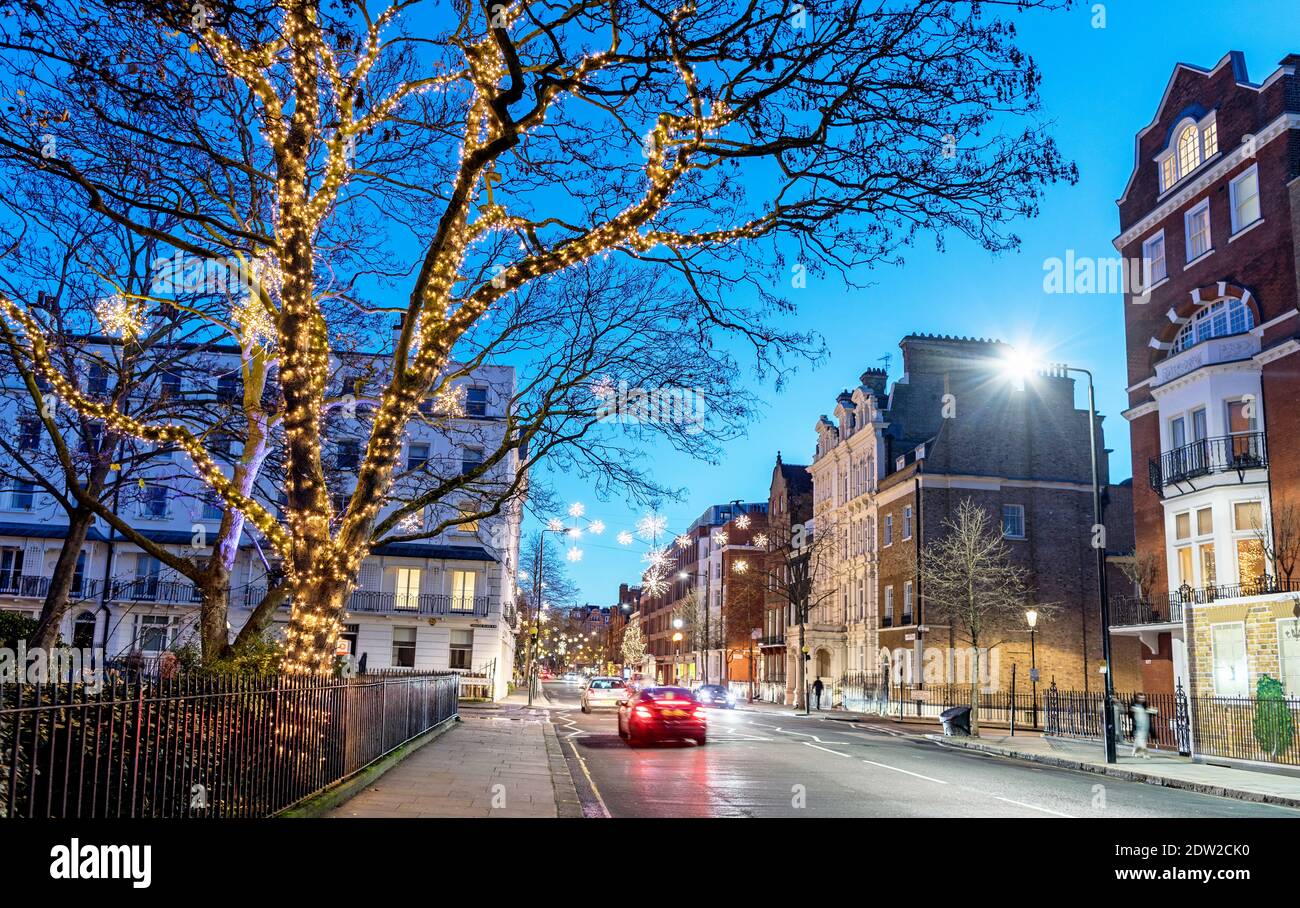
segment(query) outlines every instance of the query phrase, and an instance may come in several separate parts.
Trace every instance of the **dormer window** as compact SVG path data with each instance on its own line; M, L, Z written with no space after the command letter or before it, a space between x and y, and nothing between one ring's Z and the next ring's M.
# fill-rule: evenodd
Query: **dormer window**
M1188 118L1174 130L1172 143L1157 159L1162 193L1167 190L1197 169L1200 165L1218 153L1217 127L1216 116L1212 113L1199 121Z

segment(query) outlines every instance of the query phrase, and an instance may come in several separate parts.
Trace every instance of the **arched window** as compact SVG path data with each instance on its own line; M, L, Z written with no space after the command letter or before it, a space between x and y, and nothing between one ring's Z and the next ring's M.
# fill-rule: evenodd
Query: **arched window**
M1199 131L1195 125L1188 125L1181 134L1178 141L1179 173L1180 177L1187 175L1200 164L1200 152Z
M1253 315L1248 305L1238 298L1226 298L1203 308L1178 332L1170 353L1177 353L1211 338L1243 333L1254 327Z

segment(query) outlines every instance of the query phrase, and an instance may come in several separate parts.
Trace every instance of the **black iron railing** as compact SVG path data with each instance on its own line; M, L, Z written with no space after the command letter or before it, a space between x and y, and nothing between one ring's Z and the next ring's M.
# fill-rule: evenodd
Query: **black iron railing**
M1210 603L1221 599L1300 592L1300 579L1282 578L1271 575L1262 575L1252 580L1235 584L1220 584L1195 588L1185 585L1171 592L1143 597L1118 597L1111 600L1111 627L1132 625L1182 622L1184 605Z
M1199 440L1163 453L1160 457L1149 461L1149 480L1152 488L1159 496L1170 485L1217 473L1236 471L1243 475L1246 470L1267 467L1268 463L1265 437L1264 433L1256 432L1221 436Z
M352 679L307 679L303 678L123 680L112 677L98 691L83 684L0 685L0 817L75 818L106 817L263 817L278 813L457 715L459 679L453 674L368 675Z
M406 594L358 590L349 597L348 611L373 614L412 615L462 615L474 617L485 617L489 614L490 596L467 597L438 594ZM250 586L245 588L244 597L245 607L252 608L262 600L266 593L265 587ZM289 604L287 599L283 605L287 608Z
M1053 684L1046 691L1043 705L1045 710L1044 729L1046 734L1061 737L1102 739L1104 723L1104 693L1100 691L1080 691L1060 690ZM1188 699L1180 686L1174 694L1147 694L1147 706L1155 711L1150 717L1149 746L1185 754L1190 754ZM1112 701L1116 719L1115 725L1119 742L1132 741L1134 731L1133 705L1136 694L1116 692Z

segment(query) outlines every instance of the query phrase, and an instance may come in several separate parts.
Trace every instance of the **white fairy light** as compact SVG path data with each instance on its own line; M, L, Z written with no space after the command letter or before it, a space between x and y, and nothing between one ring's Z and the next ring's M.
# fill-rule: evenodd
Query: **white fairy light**
M621 545L631 545L634 540L633 534L627 531L620 531L617 536L617 542Z
M734 563L733 569L735 573L742 574L747 572L749 566L747 561L743 560L739 560Z
M565 528L563 521L557 518L551 518L547 523L547 529L554 532L562 532Z
M669 560L669 555L667 549L652 547L643 554L642 560L650 564L653 569L661 569L665 568Z
M119 292L98 301L95 306L96 315L107 334L127 340L133 340L143 333L146 322L143 304L138 301L125 299Z
M734 522L739 529L747 529L750 525L751 519L748 515L742 514L736 518Z
M600 520L594 520L589 524L588 528L592 534L598 535L602 534L606 528L605 524Z
M764 533L759 533L754 536L753 541L754 545L760 548L767 548L769 541L769 537Z
M722 546L727 544L728 540L728 536L726 532L720 531L716 531L713 535L713 542L717 545Z
M677 537L675 543L678 548L686 549L690 544L690 537L684 534Z
M575 502L569 506L568 513L570 517L579 518L585 514L585 505L580 502Z
M653 596L658 596L667 590L668 586L667 580L663 572L657 568L651 568L643 575L642 582L643 590Z
M582 560L583 556L583 550L575 546L570 548L566 551L566 559L571 562L578 562Z
M636 531L638 536L647 541L653 541L656 537L665 532L667 524L667 518L657 514L651 513L643 516L636 524Z

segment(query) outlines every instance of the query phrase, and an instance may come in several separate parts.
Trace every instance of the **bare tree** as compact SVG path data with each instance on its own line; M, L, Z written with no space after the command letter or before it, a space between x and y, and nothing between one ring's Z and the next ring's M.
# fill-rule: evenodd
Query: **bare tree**
M1285 588L1290 589L1300 555L1300 510L1293 501L1279 494L1272 500L1270 520L1253 527L1253 534L1261 549L1267 564L1271 564L1278 577L1284 582Z
M1143 602L1148 602L1163 574L1163 566L1161 560L1150 552L1135 552L1131 559L1120 560L1119 565L1126 578L1133 583L1139 597Z
M346 599L382 527L403 431L478 328L529 295L530 286L613 255L682 278L674 347L716 360L720 332L738 336L759 373L780 372L789 353L809 350L809 338L770 327L790 304L771 289L791 274L894 262L916 237L959 232L993 251L1017 247L1010 221L1034 213L1043 184L1076 176L1037 122L1039 71L1014 43L1014 29L977 2L831 0L810 14L777 0L663 7L650 2L460 4L426 15L416 0L372 10L369 3L148 0L89 0L75 4L23 4L0 22L4 76L19 100L0 126L0 168L65 182L78 192L79 209L199 261L266 262L274 281L248 298L243 324L264 326L279 361L275 412L283 439L284 520L213 459L202 440L208 427L139 420L85 396L50 358L48 329L19 301L2 296L0 305L29 339L33 365L65 402L122 434L183 449L197 473L274 550L293 598L285 667L296 672L328 671ZM402 318L378 380L366 443L345 501L333 495L324 452L338 308ZM445 498L531 448L537 431L511 423L504 444L464 480L440 482L429 494ZM541 371L550 410L586 426L571 379ZM605 328L594 320L569 323L552 345ZM246 364L245 399L252 401L263 364L255 352ZM175 310L172 297L128 293L124 302ZM1066 0L1016 0L1014 8L1061 6Z
M978 704L981 685L980 650L991 650L1023 625L1024 611L1031 602L1032 591L1024 569L1014 563L1012 553L989 513L968 497L958 503L955 513L943 522L944 533L934 541L927 541L918 572L927 621L947 624L972 647L971 710L971 732L978 735ZM1032 603L1041 615L1050 615L1052 604Z

